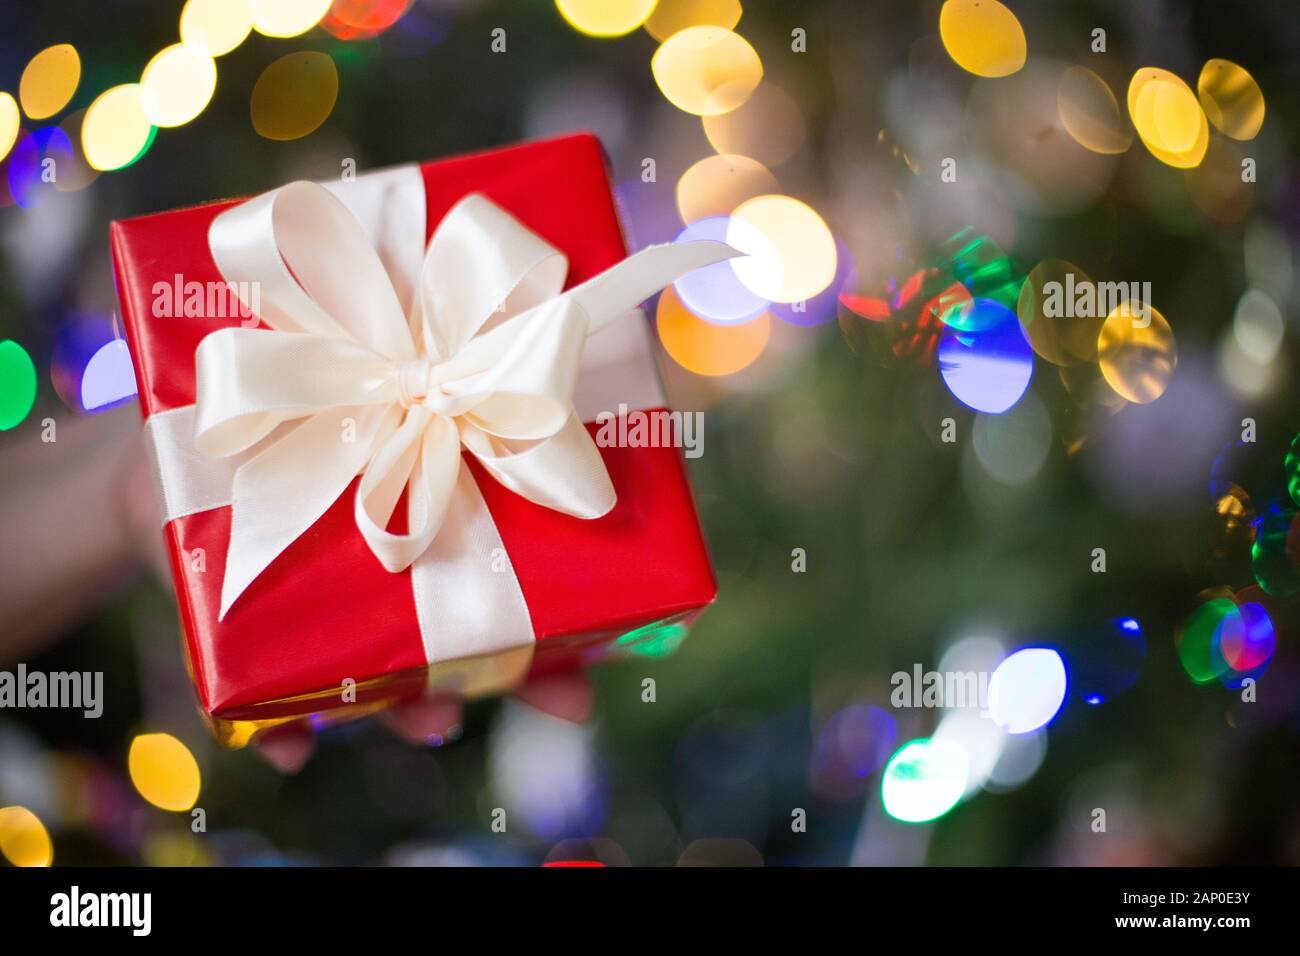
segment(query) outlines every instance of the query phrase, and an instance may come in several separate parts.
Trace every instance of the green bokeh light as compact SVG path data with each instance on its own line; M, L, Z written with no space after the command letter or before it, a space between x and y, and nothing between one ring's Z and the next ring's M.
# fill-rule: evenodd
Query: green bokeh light
M1185 621L1178 637L1178 654L1180 662L1190 678L1197 683L1207 683L1216 679L1229 669L1221 650L1222 641L1225 634L1245 628L1237 605L1227 597L1212 599L1201 604Z
M1297 434L1291 445L1284 462L1288 493L1297 506L1300 506L1300 434Z
M25 419L33 407L36 395L37 381L35 366L24 348L13 340L0 341L0 430L13 429Z
M622 635L615 643L635 655L653 658L663 658L669 656L675 652L687 635L689 629L680 620L671 620L655 622Z
M1300 593L1300 518L1295 510L1274 506L1259 519L1251 553L1252 571L1259 586L1271 596L1286 598Z
M909 742L899 749L890 760L882 774L881 791L882 806L887 814L897 820L910 823L924 823L941 817L957 805L965 791L969 770L969 758L964 748L951 741L920 738Z

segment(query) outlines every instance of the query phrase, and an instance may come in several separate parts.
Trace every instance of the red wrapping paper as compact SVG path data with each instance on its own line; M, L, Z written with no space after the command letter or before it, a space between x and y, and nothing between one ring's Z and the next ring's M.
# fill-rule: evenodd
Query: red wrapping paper
M279 719L343 706L339 689L346 678L358 682L358 704L422 692L427 668L408 573L390 574L374 558L353 522L354 483L323 517L253 582L224 622L216 621L232 512L225 507L172 520L165 530L191 670L203 710L222 720ZM612 513L591 522L550 511L503 488L465 455L508 552L536 630L533 675L571 669L600 654L600 647L633 629L668 618L687 617L713 600L716 586L677 448L600 448L619 498ZM482 192L570 258L569 288L618 263L626 253L601 147L593 135L577 135L422 164L427 206L426 241L448 210L468 192ZM152 315L155 283L222 281L206 242L209 225L233 200L116 222L112 225L112 251L123 315L145 417L195 402L194 351L205 334L239 322L239 318L157 318ZM191 557L201 547L204 569Z

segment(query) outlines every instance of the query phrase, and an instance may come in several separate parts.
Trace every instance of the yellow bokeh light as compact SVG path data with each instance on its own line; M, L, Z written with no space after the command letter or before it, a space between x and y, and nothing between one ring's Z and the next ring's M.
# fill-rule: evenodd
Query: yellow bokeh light
M47 867L52 864L53 856L52 842L43 824L30 810L21 806L0 807L0 853L13 865L19 867Z
M1160 161L1177 168L1191 168L1197 166L1204 157L1209 140L1206 116L1197 99L1185 82L1170 72L1159 68L1145 67L1135 72L1128 89L1127 103L1131 119L1144 145Z
M707 157L693 164L679 179L676 191L677 205L683 223L689 224L707 217L728 215L742 203L757 196L774 193L779 187L776 177L762 163L743 155L722 154Z
M181 43L164 48L147 64L142 74L140 85L146 115L152 124L159 127L176 127L191 121L199 115L211 99L216 87L216 67L213 58L201 50Z
M1017 307L1017 314L1031 347L1039 356L1058 366L1095 361L1097 357L1098 337L1105 317L1095 316L1097 308L1077 308L1078 292L1090 292L1095 297L1097 287L1087 273L1069 261L1058 259L1048 259L1039 263L1029 272L1021 286Z
M1063 71L1057 93L1058 112L1063 126L1074 140L1089 150L1104 154L1117 154L1125 152L1132 143L1132 135L1125 123L1116 98L1109 86L1098 74L1084 67L1072 66Z
M17 104L12 95L6 92L0 92L0 161L7 157L14 144L20 128L20 117Z
M798 103L792 95L776 84L764 82L744 104L728 113L703 117L703 127L712 147L719 153L732 153L750 156L769 166L779 166L796 153L803 145L806 138L806 122Z
M736 26L742 14L742 8L739 0L661 0L645 22L646 31L657 40L661 42L678 32L693 26L708 25L720 27L730 30Z
M588 35L600 37L613 37L627 34L642 25L655 9L657 0L556 0L556 6L562 17L577 30Z
M44 49L31 59L24 70L19 83L19 97L23 110L30 118L39 120L52 116L67 105L75 92L81 76L81 61L76 49L70 44L59 44Z
M656 326L660 340L666 352L681 367L698 375L715 377L729 375L748 367L761 355L770 339L772 320L767 311L746 323L726 325L707 322L688 310L670 286L661 293L656 314Z
M252 0L188 0L182 12L180 20L180 34L183 43L212 57L220 56L230 52L243 43L253 29L253 17Z
M138 735L132 742L128 757L128 770L132 782L142 797L150 803L162 809L179 812L189 811L197 801L200 789L200 772L197 762L187 747L172 735L164 733Z
M1101 372L1107 383L1120 396L1130 402L1144 404L1159 398L1167 388L1177 364L1177 353L1173 332L1165 318L1153 307L1146 305L1147 314L1143 315L1141 303L1125 302L1112 310L1105 320L1098 338L1098 359Z
M806 301L824 290L834 278L838 255L833 236L820 215L808 205L789 196L770 194L748 200L732 211L727 230L727 243L747 255L729 260L742 283L753 293L772 302L789 303Z
M659 46L651 60L652 73L662 93L673 105L686 112L702 116L718 115L733 110L748 100L762 79L763 71L757 52L739 35L727 29L713 26L695 26L678 32Z
M1013 12L997 0L946 0L940 12L939 25L940 37L946 50L955 63L967 72L984 77L1003 77L1015 73L1025 65L1027 51L1026 39L1022 26Z
M306 32L318 23L328 11L332 0L252 0L252 20L254 29L265 36L283 38L294 37Z
M102 171L117 169L132 163L148 144L154 129L146 114L139 84L124 84L112 88L99 95L87 110L82 126L82 147L87 161L92 168Z
M250 110L253 125L258 134L271 140L286 141L300 138L316 130L329 116L337 100L338 90L338 74L334 62L327 54L316 51L304 51L287 54L268 65L256 81L251 95Z
M1251 140L1258 134L1264 120L1265 102L1261 89L1248 71L1231 61L1215 58L1206 62L1198 79L1198 99L1209 121L1225 135L1238 140Z

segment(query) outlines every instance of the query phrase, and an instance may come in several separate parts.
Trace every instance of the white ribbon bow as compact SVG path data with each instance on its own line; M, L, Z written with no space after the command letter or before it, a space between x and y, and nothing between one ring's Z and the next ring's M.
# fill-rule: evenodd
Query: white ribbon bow
M359 473L354 519L369 548L389 572L402 572L425 552L443 524L459 477L463 444L500 483L537 504L581 518L598 518L614 507L616 495L597 448L573 409L572 398L585 339L687 272L739 254L721 242L697 242L649 247L563 295L568 259L483 195L470 194L449 211L430 240L407 316L392 281L358 221L340 201L319 184L296 181L221 213L210 227L209 244L222 275L236 289L259 288L261 320L271 328L226 328L207 335L197 348L195 448L206 456L228 457L265 444L234 473L231 527L219 621L253 580L324 514ZM408 500L408 530L400 535L386 529L404 489Z

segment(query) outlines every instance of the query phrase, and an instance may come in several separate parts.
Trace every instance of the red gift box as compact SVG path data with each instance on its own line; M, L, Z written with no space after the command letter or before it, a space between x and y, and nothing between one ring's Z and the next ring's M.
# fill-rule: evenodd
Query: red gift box
M390 573L371 555L351 514L357 479L320 519L250 585L226 620L217 621L232 511L227 505L174 517L165 528L190 666L204 711L225 721L271 721L348 706L338 688L355 680L355 705L365 707L423 691L429 671L407 573ZM498 484L469 454L464 454L509 555L534 626L531 675L566 670L603 656L619 637L656 622L687 619L714 599L716 587L678 449L670 447L601 447L600 452L617 493L617 506L603 518L585 521L536 505ZM577 135L422 164L427 241L450 208L472 191L486 196L569 257L567 289L624 260L626 252L601 146L591 135ZM112 225L112 250L121 304L145 419L195 402L195 349L208 333L240 323L239 317L155 317L156 290L182 276L185 282L222 283L207 240L210 224L234 200L137 218ZM627 322L641 362L654 374L645 322ZM587 429L594 435L597 426L584 415Z

